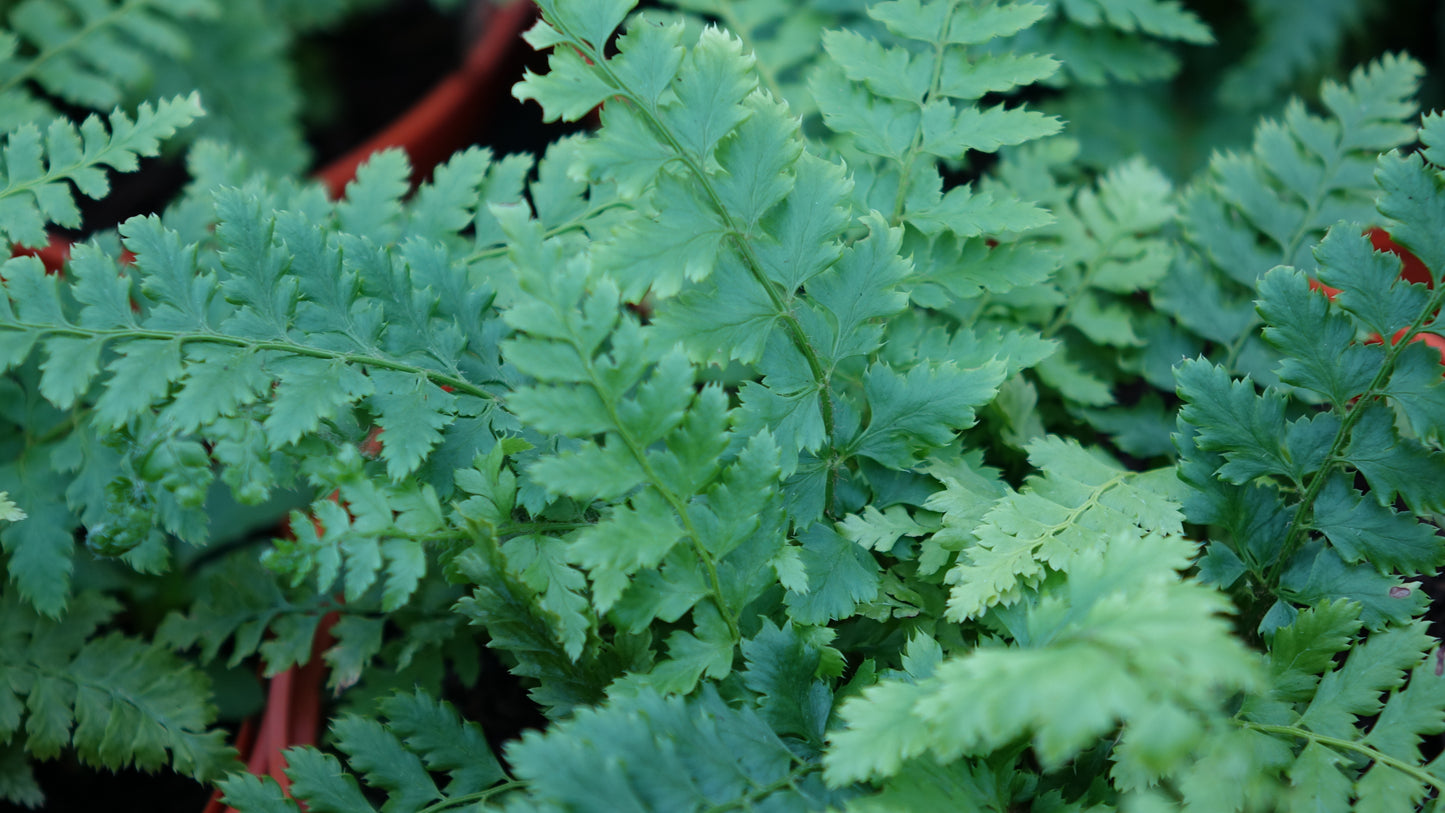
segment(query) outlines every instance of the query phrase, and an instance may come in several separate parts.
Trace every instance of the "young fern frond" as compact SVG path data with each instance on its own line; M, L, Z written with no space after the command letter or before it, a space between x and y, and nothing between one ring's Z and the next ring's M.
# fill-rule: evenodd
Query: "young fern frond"
M150 75L152 54L183 55L191 45L178 27L183 19L216 15L219 7L211 0L24 0L8 12L5 29L0 31L0 131L8 132L33 121L55 114L30 86L32 82L46 93L77 106L99 109L110 108L124 102L124 92L137 86Z
M38 247L48 243L47 225L54 224L70 228L80 228L81 218L71 186L87 197L99 200L111 191L106 169L132 173L137 167L139 158L157 155L161 141L169 138L204 114L197 94L160 101L156 106L140 104L134 120L118 109L104 122L92 114L78 128L64 117L52 120L44 132L28 122L8 132L4 139L3 169L0 173L0 237L13 246Z
M934 497L934 504L950 508L933 543L959 550L958 561L948 570L946 580L951 586L947 616L954 621L978 618L991 607L1006 607L1037 591L1055 573L1066 573L1091 554L1099 536L1128 533L1179 535L1182 531L1182 514L1168 496L1174 473L1168 469L1142 473L1127 472L1103 456L1059 438L1042 438L1029 445L1030 463L1047 474L1036 478L1023 490L996 499L990 492L974 493L958 482ZM975 523L980 501L991 504Z
M1258 660L1231 635L1224 616L1229 603L1208 587L1182 581L1177 572L1189 566L1194 546L1179 536L1144 535L1137 531L1086 531L1092 543L1069 572L1042 585L1036 598L1003 621L1015 645L978 648L946 657L917 658L909 675L881 681L842 703L842 727L832 733L824 761L827 780L836 785L871 779L883 785L882 799L907 799L913 783L951 763L956 798L981 798L986 792L973 768L1018 757L1014 743L1027 739L1045 769L1061 765L1122 724L1123 734L1109 750L1118 770L1142 779L1141 787L1188 766L1194 749L1207 747L1227 720L1223 706L1230 692L1260 685ZM1041 786L1000 788L994 802L1012 806L1049 787ZM1158 681L1162 671L1174 677Z

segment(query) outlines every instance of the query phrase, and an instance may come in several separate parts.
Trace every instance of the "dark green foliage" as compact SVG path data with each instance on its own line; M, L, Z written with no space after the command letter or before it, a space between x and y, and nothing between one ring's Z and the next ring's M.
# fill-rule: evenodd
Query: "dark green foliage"
M0 795L26 805L43 800L29 765L69 749L90 765L172 767L218 785L240 811L641 810L1410 810L1437 803L1445 778L1422 744L1445 729L1445 691L1421 579L1443 564L1445 381L1437 348L1445 288L1401 280L1398 257L1374 251L1364 229L1381 225L1440 282L1445 260L1445 118L1408 124L1423 65L1389 54L1322 88L1318 115L1298 101L1178 187L1164 170L1045 111L1083 110L1091 94L1174 73L1184 49L1212 39L1191 6L1166 0L679 2L679 13L635 15L630 0L545 0L528 40L548 57L513 90L550 120L600 120L534 159L466 149L415 190L402 152L374 154L339 199L289 177L303 163L284 51L298 32L333 23L362 3L249 0L191 19L172 5L130 4L204 54L148 56L157 91L246 85L275 104L243 121L257 95L230 96L187 156L192 182L170 206L78 244L57 275L25 255L0 264L0 640ZM192 95L41 132L29 111L6 132L0 230L13 246L43 244L52 225L78 225L75 194L104 197L107 169L127 170L201 112ZM231 770L197 665L275 675L315 657L330 669L330 738L286 752L290 788ZM543 716L508 743L461 716L512 680ZM1250 75L1290 77L1311 67L1282 51Z
M60 623L38 614L7 589L0 602L0 739L12 743L19 734L25 750L7 749L3 799L33 806L40 798L30 773L29 758L49 760L70 749L85 764L112 769L133 766L151 771L164 766L212 782L234 767L234 751L225 742L225 732L210 727L214 720L209 683L196 667L183 663L163 645L145 642L114 631L98 634L120 608L117 602L91 593L75 602Z

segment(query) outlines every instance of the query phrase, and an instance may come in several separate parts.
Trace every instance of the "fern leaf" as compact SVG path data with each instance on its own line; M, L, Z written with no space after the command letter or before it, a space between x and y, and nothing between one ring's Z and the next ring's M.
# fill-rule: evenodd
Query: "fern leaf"
M80 216L70 185L87 197L99 200L110 191L105 167L124 172L134 171L139 157L156 155L161 142L203 114L198 95L192 95L139 106L134 120L117 108L106 123L91 115L78 129L66 119L54 119L42 134L40 129L28 123L8 133L4 141L3 171L0 175L0 235L15 245L40 247L47 242L46 225L52 223L73 228L80 226Z
M1189 753L1207 740L1206 725L1223 722L1222 692L1260 682L1256 659L1233 639L1221 614L1227 605L1215 591L1181 581L1175 572L1188 565L1191 545L1180 538L1135 533L1090 532L1095 543L1061 582L1042 589L1018 626L1020 648L982 648L943 661L929 676L916 681L886 680L845 702L840 714L846 726L833 734L824 762L831 783L898 776L925 753L944 763L963 757L988 755L1020 737L1028 737L1042 762L1056 766L1123 722L1126 743L1117 755L1129 768L1155 777L1190 764ZM1157 682L1160 667L1175 679ZM1161 718L1181 725L1152 725ZM1122 650L1109 642L1130 641Z
M583 710L543 734L529 732L506 753L518 777L529 785L526 803L531 809L600 811L607 810L704 809L717 806L822 810L831 796L806 766L797 767L787 747L754 711L731 707L709 687L695 699L665 698L651 691L618 699L603 707Z
M1129 532L1180 534L1182 517L1156 473L1130 474L1100 455L1060 438L1044 438L1029 444L1030 461L1047 475L1034 478L1026 490L999 498L982 517L978 528L960 524L977 513L962 493L959 508L943 515L944 530L955 528L973 537L975 542L964 550L946 576L952 587L947 615L958 620L976 617L991 606L1010 605L1024 597L1028 589L1038 587L1051 572L1066 572L1090 556L1090 541L1098 536Z
M1153 297L1157 306L1171 314L1195 334L1225 346L1222 359L1227 367L1248 372L1257 380L1272 383L1266 352L1253 336L1252 290L1260 277L1273 266L1286 263L1310 273L1318 266L1311 249L1327 227L1342 219L1365 223L1374 220L1370 174L1376 155L1412 139L1411 128L1402 121L1414 111L1410 100L1419 82L1421 66L1406 57L1389 55L1352 73L1347 84L1323 83L1321 97L1329 118L1315 117L1297 99L1286 106L1282 120L1261 123L1249 153L1216 155L1209 168L1184 195L1180 206L1186 236L1206 265L1178 264Z
M209 729L214 718L206 679L199 671L183 664L165 648L112 632L98 637L95 632L120 608L113 602L90 593L76 599L65 617L58 621L41 618L9 591L0 601L5 638L3 667L10 679L0 703L0 735L8 740L19 734L31 756L50 760L69 747L87 764L114 769L130 765L149 770L166 765L202 780L215 779L234 765L234 751L224 744L224 732Z
M136 87L150 75L152 54L179 56L187 52L190 45L180 28L183 19L214 16L219 8L210 0L145 0L86 2L82 0L26 0L9 9L5 34L12 41L0 61L0 70L6 78L0 84L0 130L9 131L47 108L26 85L32 81L47 93L81 107L110 108L121 102L124 90ZM19 42L29 45L32 52L26 57L17 56Z
M1389 620L1403 624L1421 600L1397 583L1395 576L1433 570L1441 561L1432 528L1419 526L1418 517L1441 510L1438 494L1420 484L1445 476L1445 457L1425 439L1438 437L1435 403L1441 390L1438 357L1409 343L1440 305L1441 294L1399 279L1396 258L1373 252L1359 225L1343 224L1332 229L1316 251L1320 279L1343 290L1337 304L1312 288L1304 274L1290 268L1273 269L1260 281L1258 313L1267 324L1263 335L1283 357L1276 374L1301 397L1327 401L1328 408L1285 424L1289 399L1279 390L1256 395L1249 382L1232 382L1225 370L1197 361L1180 369L1180 391L1188 402L1180 414L1192 447L1223 456L1214 461L1191 452L1187 478L1216 505L1266 496L1253 479L1270 476L1288 495L1269 524L1287 523L1269 542L1248 532L1227 542L1254 579L1261 580L1282 599L1266 621L1266 630L1292 619L1291 602L1311 604L1330 596L1349 598L1362 603L1367 624L1376 629ZM1400 229L1437 263L1445 259L1432 228L1439 207L1438 170L1420 158L1389 155L1379 159L1380 209L1400 217ZM1393 345L1362 344L1359 337L1374 329L1393 338ZM1375 505L1349 482L1357 474L1369 485ZM1402 425L1385 403L1397 400L1406 419Z

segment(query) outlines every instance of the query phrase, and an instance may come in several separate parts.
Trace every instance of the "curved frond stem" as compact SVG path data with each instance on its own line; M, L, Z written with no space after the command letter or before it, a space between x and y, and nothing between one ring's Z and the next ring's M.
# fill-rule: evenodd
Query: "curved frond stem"
M1350 439L1351 431L1365 410L1360 407L1380 397L1384 387L1394 372L1398 357L1417 335L1423 332L1423 327L1445 303L1445 290L1437 290L1427 305L1410 324L1403 335L1387 348L1385 358L1366 389L1359 397L1356 407L1347 409L1323 463L1306 484L1301 500L1294 512L1288 532L1276 560L1269 571L1269 585L1273 588L1296 549L1303 544L1313 506L1334 468L1345 461L1342 454Z
M1441 780L1422 768L1395 758L1366 745L1351 741L1316 733L1299 727L1256 723L1248 721L1238 721L1241 726L1264 733L1289 737L1319 744L1338 750L1355 754L1398 771L1418 782L1434 789L1437 794L1445 795L1445 780Z
M767 278L761 260L748 240L744 237L745 231L724 204L721 196L697 156L689 155L675 135L667 127L655 109L629 88L612 69L604 54L570 30L561 21L549 20L550 24L587 58L594 69L602 73L611 86L617 89L616 95L631 104L642 113L651 128L677 154L724 223L730 239L754 280L764 291L793 343L805 360L820 391L820 412L829 446L829 473L825 484L824 513L831 517L834 492L836 487L838 461L831 452L835 430L835 419L831 388L830 375L824 368L820 355L809 339L798 316L789 309L782 293Z
M435 813L468 804L475 803L484 804L496 796L524 788L526 783L516 780L510 780L481 791L457 796L439 801L420 809L417 813Z
M586 368L590 384L605 407L617 434L623 441L643 472L649 484L668 504L677 515L696 555L706 570L712 598L727 626L731 637L735 642L742 639L736 616L727 604L716 562L704 543L701 535L691 517L684 498L668 486L666 478L660 476L646 455L646 446L629 431L621 415L620 406L605 383L598 378L594 365L587 363ZM589 359L589 349L574 338L573 345L580 358Z
M934 43L934 54L930 84L920 103L920 117L914 131L906 157L901 166L897 192L895 198L894 208L889 218L890 225L900 225L908 189L908 180L911 174L912 168L920 153L924 132L922 110L933 97L938 93L942 74L943 58L947 45L945 35L959 4L956 0L952 0L948 5L948 10L939 31L939 40Z
M0 331L34 332L40 338L51 335L85 338L103 338L109 341L122 340L147 340L174 341L183 344L214 344L331 360L339 360L347 364L426 376L435 385L450 387L455 392L497 402L501 398L477 384L452 374L388 358L360 353L329 350L284 340L259 340L216 333L175 332L145 329L91 329L72 325L61 327L15 321L0 324Z

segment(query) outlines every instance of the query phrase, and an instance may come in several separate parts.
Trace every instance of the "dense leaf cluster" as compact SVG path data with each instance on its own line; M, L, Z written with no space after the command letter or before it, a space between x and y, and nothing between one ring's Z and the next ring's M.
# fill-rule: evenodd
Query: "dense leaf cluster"
M76 247L56 274L23 251L0 266L0 797L39 804L31 763L70 752L87 765L174 769L216 784L239 811L636 810L1406 810L1441 799L1445 769L1421 739L1445 732L1445 661L1424 620L1445 505L1445 380L1437 347L1445 298L1445 119L1411 123L1421 64L1388 54L1257 125L1253 142L1178 180L1140 155L1103 161L1088 120L1069 138L1066 112L1105 90L1174 74L1183 46L1211 41L1202 18L1174 0L680 3L635 15L631 0L544 0L527 40L549 59L513 91L554 119L600 122L535 157L460 151L415 190L403 152L376 153L338 199L286 176L300 153L276 162L205 138L188 148L189 186L163 212L134 217ZM44 244L51 226L80 226L77 204L202 116L240 128L191 73L164 72L203 91L76 124L39 106L42 95L111 106L132 78L65 68L75 42L45 39L40 16L109 13L126 37L203 44L187 11L242 15L203 3L67 2L40 13L32 0L16 7L13 40L55 57L6 67L0 230L14 249ZM325 615L336 618L321 654L339 701L327 743L287 751L289 787L240 772L215 721L211 680L305 664ZM498 747L444 699L519 680L548 723ZM352 3L237 3L299 29L335 20ZM1283 53L1251 70L1261 92L1308 66ZM1415 279L1369 240L1378 225L1425 267ZM134 44L96 22L97 47L124 56Z

